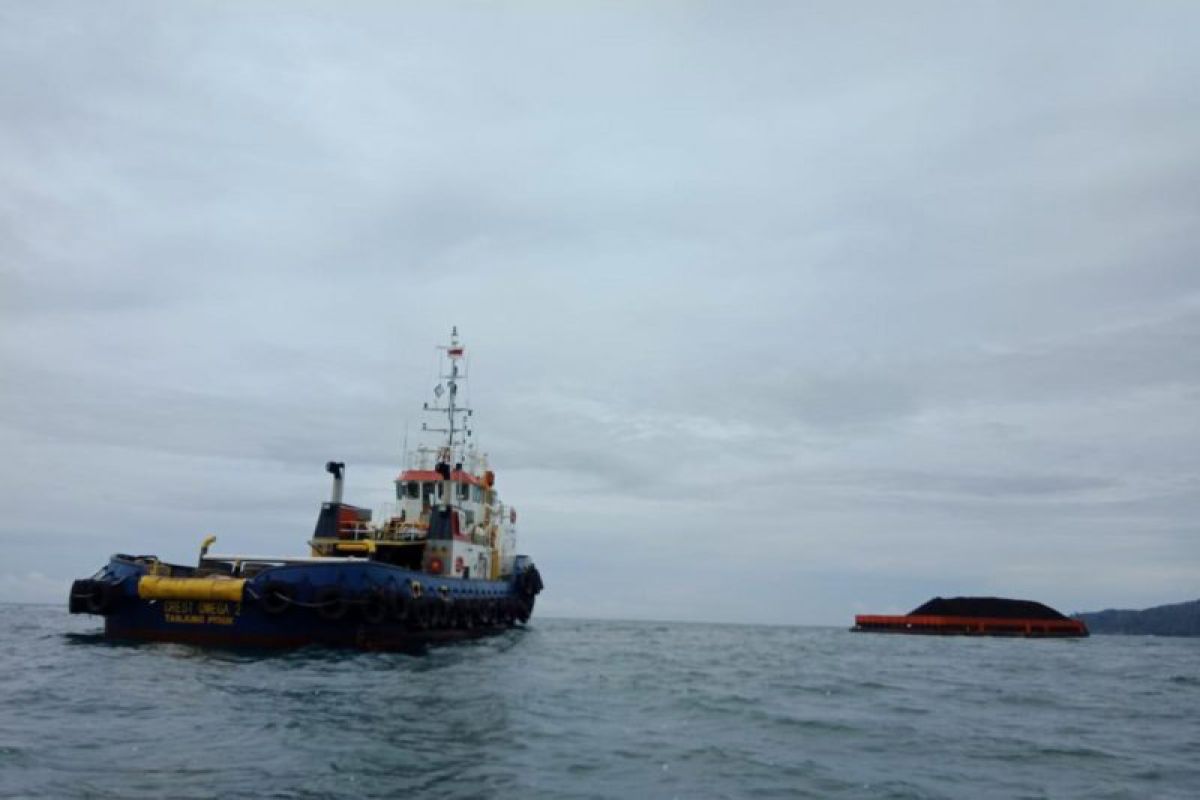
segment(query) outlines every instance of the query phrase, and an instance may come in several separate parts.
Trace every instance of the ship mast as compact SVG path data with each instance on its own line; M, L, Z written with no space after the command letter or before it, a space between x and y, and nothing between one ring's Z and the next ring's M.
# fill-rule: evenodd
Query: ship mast
M443 428L429 427L427 423L422 424L422 431L446 433L446 443L439 454L439 462L450 464L461 464L465 453L466 440L473 434L466 420L473 414L471 409L459 405L458 396L459 380L466 380L467 376L465 369L459 369L466 351L459 341L457 327L453 326L450 345L438 347L447 351L449 363L449 372L439 376L445 382L437 384L434 389L434 394L438 398L432 406L428 403L424 403L424 410L434 412L442 412L446 414L447 425ZM445 406L436 405L444 393L447 397ZM455 459L456 449L460 451L459 457Z

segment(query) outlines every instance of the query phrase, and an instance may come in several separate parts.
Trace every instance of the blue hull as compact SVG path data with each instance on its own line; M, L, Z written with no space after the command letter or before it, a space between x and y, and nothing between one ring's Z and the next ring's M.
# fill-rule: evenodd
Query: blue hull
M375 561L348 560L338 563L297 563L267 568L244 581L236 599L148 599L139 592L139 581L155 572L156 559L117 555L94 578L75 582L70 601L71 612L104 615L106 636L117 639L155 640L238 647L293 648L312 644L369 649L407 649L429 643L497 634L528 621L540 583L535 569L507 580L448 579ZM159 574L164 565L176 576L193 577L191 568L158 564Z

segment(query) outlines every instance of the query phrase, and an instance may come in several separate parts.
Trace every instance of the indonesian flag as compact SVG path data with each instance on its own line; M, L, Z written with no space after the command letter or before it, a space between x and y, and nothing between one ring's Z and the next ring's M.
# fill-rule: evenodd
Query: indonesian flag
M464 348L460 346L455 347L450 347L448 350L448 355L453 358L458 358L463 356L464 352Z

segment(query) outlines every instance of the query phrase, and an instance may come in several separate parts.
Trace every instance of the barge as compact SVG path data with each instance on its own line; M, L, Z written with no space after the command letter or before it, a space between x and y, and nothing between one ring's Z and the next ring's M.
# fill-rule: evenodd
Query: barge
M1033 601L991 597L966 597L946 598L936 597L906 615L856 615L852 632L939 635L1038 637L1085 637L1090 634L1083 621L1070 618L1043 604Z

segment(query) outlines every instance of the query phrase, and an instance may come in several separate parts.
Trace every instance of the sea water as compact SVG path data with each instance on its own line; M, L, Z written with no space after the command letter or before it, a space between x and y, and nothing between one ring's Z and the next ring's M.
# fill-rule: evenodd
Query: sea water
M61 607L0 605L0 796L61 798L356 798L360 797L671 798L846 797L879 798L1200 798L1200 640L1099 636L1081 640L1037 640L854 634L844 629L542 619L505 635L405 654L311 649L282 653L213 650L173 644L118 644L102 640L95 617L71 617Z

